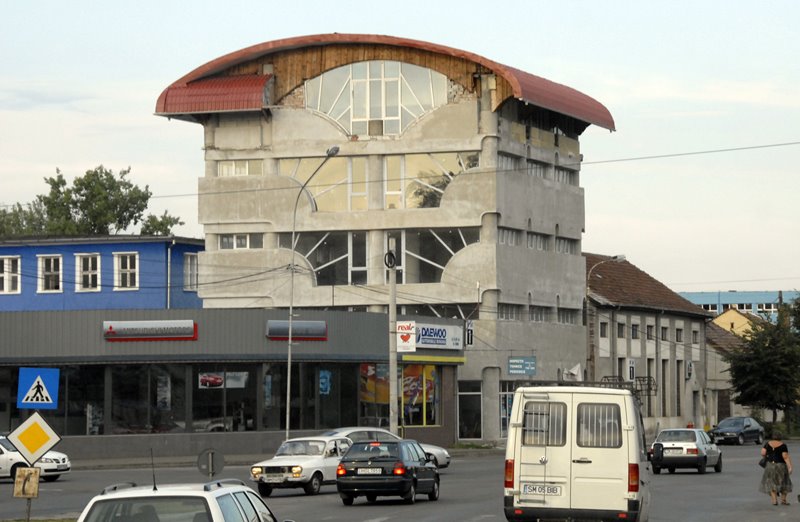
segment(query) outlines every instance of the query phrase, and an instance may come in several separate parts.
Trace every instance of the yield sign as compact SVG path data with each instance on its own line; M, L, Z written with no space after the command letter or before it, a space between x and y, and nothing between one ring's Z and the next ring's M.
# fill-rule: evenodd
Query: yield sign
M7 440L13 444L27 462L31 466L43 456L48 451L58 443L61 439L55 432L45 421L38 412L36 412L7 436Z

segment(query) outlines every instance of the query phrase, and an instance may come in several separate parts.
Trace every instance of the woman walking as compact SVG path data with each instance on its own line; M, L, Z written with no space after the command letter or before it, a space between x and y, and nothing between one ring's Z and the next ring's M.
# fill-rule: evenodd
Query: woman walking
M790 476L793 469L787 446L782 440L782 433L775 431L772 436L772 438L765 443L761 450L761 456L766 458L767 462L764 469L759 489L760 492L769 494L773 505L778 505L778 497L780 496L781 505L788 505L787 497L788 493L792 491L792 484Z

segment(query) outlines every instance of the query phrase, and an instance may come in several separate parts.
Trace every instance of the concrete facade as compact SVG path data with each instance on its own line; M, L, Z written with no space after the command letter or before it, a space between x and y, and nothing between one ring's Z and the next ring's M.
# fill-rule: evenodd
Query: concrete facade
M579 136L592 120L571 98L582 94L471 54L426 43L367 35L324 35L260 44L217 59L193 71L164 91L157 106L157 114L203 124L206 168L199 178L199 219L204 228L206 248L200 259L200 294L206 308L282 308L386 311L389 293L383 260L394 237L401 270L396 291L400 312L460 318L471 326L473 343L466 348L466 364L458 369L458 382L481 383L480 428L459 436L493 442L503 437L502 391L532 380L554 380L585 359L585 331L581 322L585 265L580 246L585 221ZM369 131L357 131L355 101L347 113L311 108L335 79L348 78L343 90L356 100L361 63L382 74L383 92L368 110L385 111L369 121ZM209 99L178 104L178 97L209 82L241 82L243 73L266 76L262 105L220 111ZM407 118L401 131L392 132L389 71L398 63L409 92L420 77L431 78L432 104ZM600 124L613 130L613 121L601 105L585 96L587 106L606 115ZM523 356L535 360L535 367L520 372L510 362ZM227 248L230 235L257 248ZM554 106L545 95L550 89L564 94ZM404 107L412 96L404 90L399 96ZM445 98L435 102L438 86L444 86ZM331 277L325 271L342 262ZM225 101L238 102L230 90ZM325 157L336 146L338 155Z

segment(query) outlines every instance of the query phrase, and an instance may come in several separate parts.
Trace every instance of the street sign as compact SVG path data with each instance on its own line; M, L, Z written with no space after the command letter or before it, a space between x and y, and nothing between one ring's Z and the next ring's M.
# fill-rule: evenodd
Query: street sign
M62 440L55 432L45 421L38 412L36 412L7 436L7 440L12 443L26 461L31 466L43 456L48 451Z
M465 346L474 346L474 324L472 320L468 320L466 323Z
M58 409L58 403L59 375L60 370L56 368L29 368L21 367L19 373L17 399L17 409Z
M509 357L507 371L509 375L519 375L536 376L536 356L529 356L527 357Z
M198 455L197 466L199 471L210 478L219 473L224 469L225 463L224 455L212 448L207 448Z

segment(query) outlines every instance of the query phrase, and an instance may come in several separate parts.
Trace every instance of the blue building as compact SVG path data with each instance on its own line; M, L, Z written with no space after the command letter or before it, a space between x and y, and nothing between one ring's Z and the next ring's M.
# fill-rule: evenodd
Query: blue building
M117 235L111 236L36 238L0 240L0 311L31 311L125 309L175 309L202 308L202 301L197 295L198 277L197 253L204 249L204 240L166 236L138 236Z
M730 309L734 309L744 313L749 313L760 316L768 314L771 319L775 317L780 303L790 303L800 296L800 292L791 290L775 291L743 291L730 290L722 291L681 292L680 295L707 311L718 315Z

